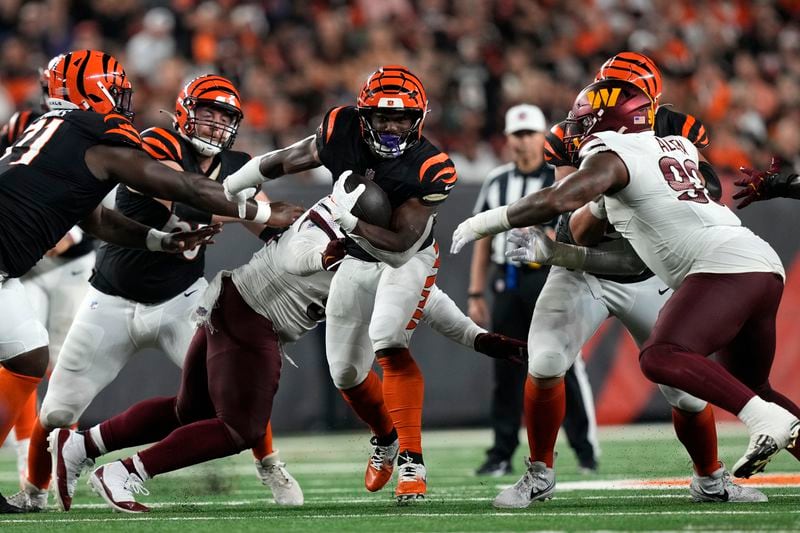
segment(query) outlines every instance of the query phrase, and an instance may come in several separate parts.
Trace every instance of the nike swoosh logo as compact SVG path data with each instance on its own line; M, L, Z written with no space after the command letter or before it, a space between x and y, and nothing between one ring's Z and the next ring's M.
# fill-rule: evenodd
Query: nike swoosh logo
M197 289L194 290L186 292L184 292L184 296L187 297L188 297L192 294L198 291L197 290Z
M666 288L662 290L660 288L658 291L659 295L664 295L669 289L670 288Z
M443 188L446 190L449 190L453 188L455 185L455 183L447 185Z

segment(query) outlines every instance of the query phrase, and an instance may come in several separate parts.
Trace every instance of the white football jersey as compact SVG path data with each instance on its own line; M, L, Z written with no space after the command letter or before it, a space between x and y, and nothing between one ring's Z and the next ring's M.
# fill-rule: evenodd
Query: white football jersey
M322 270L304 276L292 274L293 268L287 268L286 261L297 259L300 254L306 253L314 256L311 260L321 261L320 253L331 239L326 233L303 215L275 241L269 243L253 255L249 262L233 271L232 278L243 299L254 310L271 321L280 339L285 342L293 341L312 329L325 318L325 308L333 273ZM330 213L319 207L322 202L318 202L312 209L330 219ZM330 222L338 237L342 236L340 230Z
M783 266L777 254L770 245L741 224L740 219L728 208L711 200L699 170L697 148L687 139L680 136L656 137L653 132L622 134L614 132L600 132L587 139L580 149L580 158L605 151L611 151L618 155L627 167L630 179L627 186L615 194L605 196L608 220L631 244L644 263L670 287L677 288L686 276L695 273L723 273L774 272L785 278Z

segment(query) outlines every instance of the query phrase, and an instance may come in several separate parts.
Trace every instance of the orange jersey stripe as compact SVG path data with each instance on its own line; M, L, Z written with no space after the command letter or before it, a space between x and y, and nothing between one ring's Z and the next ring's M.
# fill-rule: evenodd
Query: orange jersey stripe
M107 134L119 134L126 137L137 144L141 144L141 140L137 134L133 134L123 129L119 128L114 128L104 132Z
M446 153L442 152L438 154L433 156L432 156L425 161L420 168L419 175L419 180L422 181L425 173L430 167L436 164L445 162L449 157Z
M455 173L455 167L448 165L438 172L431 180L431 182L437 181L440 177L444 175L452 172L454 175L442 181L449 184L456 181L457 177Z
M689 133L695 122L695 118L691 115L687 115L681 132L681 136L689 138Z
M326 144L329 140L333 132L335 120L339 112L344 107L338 107L333 109L330 113L328 120L328 126L326 131L325 140Z
M168 149L160 140L150 137L143 139L142 148L152 157L156 159L169 159L169 155L170 153Z

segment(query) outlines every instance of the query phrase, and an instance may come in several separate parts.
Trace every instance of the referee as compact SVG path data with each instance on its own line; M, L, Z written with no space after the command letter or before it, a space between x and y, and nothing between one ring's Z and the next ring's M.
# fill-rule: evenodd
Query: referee
M532 264L520 266L506 260L506 233L476 241L473 251L468 298L468 314L477 324L513 338L526 339L536 301L548 275L549 267ZM474 210L475 214L514 202L524 196L555 183L554 169L545 163L543 154L546 128L545 116L537 106L522 104L508 110L505 120L505 132L508 146L513 155L513 162L498 167L489 174L482 187ZM494 385L491 407L491 421L494 434L494 444L487 452L487 460L476 470L478 475L500 476L512 473L511 458L519 443L524 387L527 369L503 360L494 360ZM596 472L596 427L591 390L582 361L580 357L566 375L567 408L564 425L570 445L575 450L582 473ZM490 314L484 295L488 280L494 296Z

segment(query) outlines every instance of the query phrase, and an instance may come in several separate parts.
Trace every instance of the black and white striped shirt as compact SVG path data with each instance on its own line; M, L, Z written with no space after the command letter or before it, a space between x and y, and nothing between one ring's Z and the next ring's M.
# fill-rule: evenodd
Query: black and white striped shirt
M514 163L508 163L494 169L487 177L480 191L474 210L474 214L512 203L527 195L554 184L555 179L554 168L544 162L539 168L527 173L521 173ZM507 248L506 233L500 233L493 238L491 260L497 264L506 264L505 252ZM554 219L546 225L553 227L555 223Z

